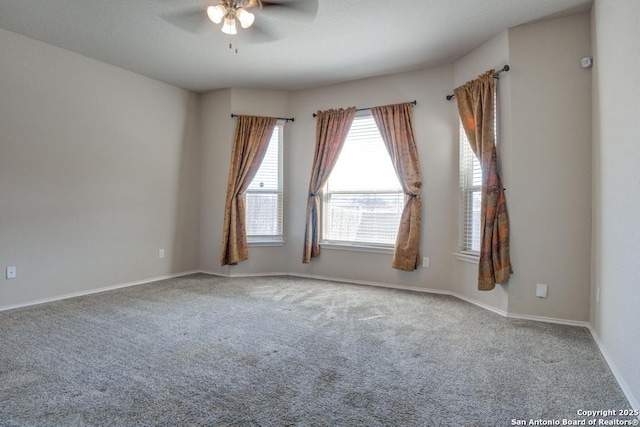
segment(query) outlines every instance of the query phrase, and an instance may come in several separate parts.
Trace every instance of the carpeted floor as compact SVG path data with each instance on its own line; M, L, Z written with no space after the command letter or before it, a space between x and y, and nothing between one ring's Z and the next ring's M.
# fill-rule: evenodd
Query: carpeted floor
M0 313L0 425L5 426L285 426L474 426L513 425L516 420L586 419L578 410L619 409L630 407L586 328L507 319L451 297L287 277L228 279L199 274L190 276Z

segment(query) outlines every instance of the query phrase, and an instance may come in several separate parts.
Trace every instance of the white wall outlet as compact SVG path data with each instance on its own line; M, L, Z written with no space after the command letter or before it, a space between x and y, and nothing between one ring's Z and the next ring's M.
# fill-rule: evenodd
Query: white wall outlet
M430 264L430 260L429 257L423 257L423 265L422 263L423 268L428 268Z
M165 250L163 249L159 249L159 258L161 259L165 257Z
M17 274L16 267L14 266L8 266L6 269L6 278L8 279L12 279L16 278Z
M537 284L536 289L536 296L540 298L546 298L547 296L547 291L548 287L547 284Z

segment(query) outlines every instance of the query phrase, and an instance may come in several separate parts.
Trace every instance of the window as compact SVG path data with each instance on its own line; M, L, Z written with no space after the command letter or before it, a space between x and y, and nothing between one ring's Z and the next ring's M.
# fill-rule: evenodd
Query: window
M460 240L459 245L461 254L478 257L480 253L481 227L481 204L482 172L479 161L471 148L467 137L461 122L459 126L460 158L459 162L460 174L460 218L459 222L460 228L459 235ZM494 119L493 123L494 129L494 138L497 144L498 139L497 128L497 91L493 93Z
M266 153L258 171L245 193L246 229L248 243L258 243L283 242L283 175L282 171L283 145L283 123L278 123L275 127Z
M339 157L324 189L323 206L322 243L343 244L355 246L394 247L400 219L404 205L404 194L381 136L372 116L366 115L355 118Z
M481 225L480 220L482 179L482 173L479 161L471 148L462 124L460 124L460 164L460 230L459 234L460 238L460 253L478 256L480 252Z

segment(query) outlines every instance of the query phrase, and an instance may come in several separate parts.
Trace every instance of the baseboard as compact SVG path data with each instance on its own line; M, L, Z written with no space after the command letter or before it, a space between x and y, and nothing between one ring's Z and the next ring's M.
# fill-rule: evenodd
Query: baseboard
M204 270L200 270L197 272L201 273L221 277L231 278L254 277L265 277L284 276L288 276L291 274L287 273L276 272L272 273L225 273L215 272Z
M286 275L290 276L352 284L372 286L434 294L449 295L497 314L504 317L518 319L582 327L590 327L589 323L585 322L539 316L523 315L511 313L505 311L452 291L398 285L380 282L366 281L319 275L298 273L282 273L276 275ZM261 277L261 274L256 275Z
M418 292L452 296L500 315L504 317L527 320L538 321L590 328L590 324L586 322L581 322L537 316L520 315L507 312L454 292L429 288L412 287L380 282L357 280L311 274L284 272L262 273L225 273L203 270L190 271L167 275L94 289L52 297L14 305L0 306L0 311L3 311L82 296L128 287L199 273L222 277L232 278L253 277L284 276L297 277L359 285L363 285Z
M113 285L94 289L56 296L33 301L17 304L5 306L0 306L0 312L20 308L42 304L76 297L89 295L139 285L164 280L180 277L197 273L200 271L194 270L195 271L190 271L167 275L120 284Z
M455 292L443 290L405 286L380 282L366 281L310 274L296 273L283 273L277 275L288 275L294 277L308 278L313 279L331 281L350 284L364 285L426 293L446 295L452 296L464 301L500 315L504 317L517 319L528 320L582 327L589 327L589 323L564 319L525 315L521 315L507 312Z
M576 321L565 319L553 318L541 316L525 315L514 313L508 313L507 316L509 318L542 322L558 324L572 326L589 328L590 326L589 322L581 321Z
M198 270L197 273L200 273L214 276L221 277L225 277L227 278L232 277L228 274L219 272L215 272L206 270Z
M337 282L350 284L363 285L410 291L426 293L440 294L447 295L451 295L451 292L442 290L404 286L379 282L357 280L340 278L310 274L292 273L287 273L288 276L320 280Z
M459 299L467 302L489 311L493 312L504 317L509 317L507 312L503 310L493 307L489 305L455 292L451 292L450 294L455 297Z
M286 273L278 272L273 272L271 273L264 273L260 274L250 273L231 273L228 277L235 278L239 278L248 277L246 278L255 277L270 277L283 276L287 276L290 274Z
M612 372L623 392L633 409L640 411L640 402L633 394L623 378L620 372L605 348L599 336L590 324L588 328L601 353L609 366ZM637 417L640 421L640 416Z

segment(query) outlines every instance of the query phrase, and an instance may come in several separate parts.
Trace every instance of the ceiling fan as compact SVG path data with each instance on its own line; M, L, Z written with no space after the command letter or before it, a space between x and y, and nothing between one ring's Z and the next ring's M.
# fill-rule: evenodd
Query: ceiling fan
M267 42L278 38L279 30L286 29L284 20L307 21L314 18L317 13L318 5L318 0L213 0L205 7L183 11L165 18L169 22L184 30L195 33L212 24L222 24L220 30L224 33L231 36L239 35L251 43Z
M236 20L239 21L242 28L248 28L254 23L255 15L248 10L257 7L262 10L263 4L262 0L223 0L222 3L215 6L212 5L207 7L207 15L212 22L219 24L224 20L221 30L224 33L232 35L237 34Z

